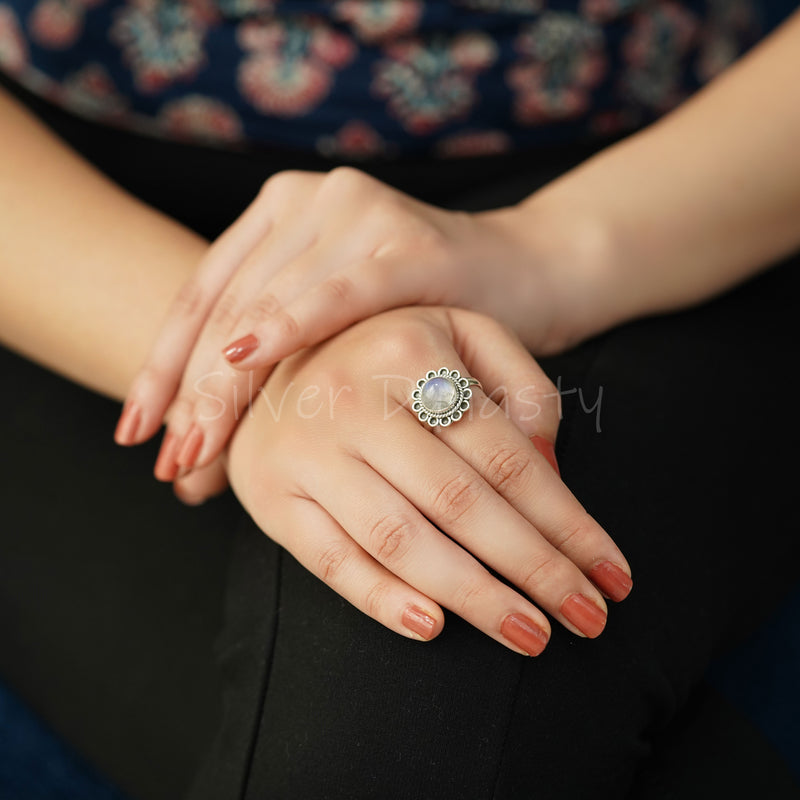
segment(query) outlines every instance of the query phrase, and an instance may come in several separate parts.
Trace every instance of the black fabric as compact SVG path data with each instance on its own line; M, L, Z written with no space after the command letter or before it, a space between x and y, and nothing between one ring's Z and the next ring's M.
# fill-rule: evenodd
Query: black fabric
M582 640L556 625L546 653L534 660L514 655L451 614L439 639L423 644L401 638L355 610L262 535L229 494L198 509L185 508L150 477L155 446L123 451L110 440L118 407L7 352L0 353L3 529L0 548L0 673L58 731L137 800L272 800L316 798L331 800L505 800L652 797L663 749L684 723L684 711L712 656L743 639L793 587L800 557L794 464L800 437L795 423L798 259L698 309L626 325L543 364L564 391L564 418L556 451L564 478L587 508L614 536L632 564L636 586L629 600L611 609L607 631L596 641ZM48 122L124 184L208 235L230 223L272 169L303 165L298 153L233 154L162 143L104 130L46 109ZM588 153L561 151L527 155L512 167L500 160L392 168L402 188L450 207L477 209L512 203ZM770 797L792 797L798 788L776 759L759 759L754 751L753 769L768 763L778 786ZM736 771L711 770L720 793L740 798ZM601 409L587 412L602 391Z

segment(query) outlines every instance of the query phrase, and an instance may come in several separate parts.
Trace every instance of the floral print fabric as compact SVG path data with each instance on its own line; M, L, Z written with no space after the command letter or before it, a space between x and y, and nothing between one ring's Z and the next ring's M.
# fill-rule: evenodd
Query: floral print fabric
M753 0L343 0L0 0L0 68L30 89L82 116L162 136L224 144L248 142L303 149L350 159L417 154L451 157L502 153L539 144L623 132L663 114L727 66L756 40L765 27Z

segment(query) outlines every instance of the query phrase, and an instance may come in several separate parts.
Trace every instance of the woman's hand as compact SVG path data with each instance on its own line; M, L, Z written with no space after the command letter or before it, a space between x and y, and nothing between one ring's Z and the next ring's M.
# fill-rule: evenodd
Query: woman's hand
M559 421L559 394L519 341L502 326L483 315L456 309L414 307L386 312L357 324L323 344L281 361L235 432L229 448L228 475L234 491L258 525L305 566L360 609L399 634L427 641L443 629L443 607L449 608L498 641L518 652L538 655L551 635L545 610L576 634L596 637L604 628L607 611L601 591L619 601L630 591L629 565L611 539L581 506L529 437L554 441ZM464 418L446 427L428 427L411 411L409 397L417 379L444 366L480 380ZM494 578L489 568L512 584Z
M517 227L496 211L479 214L446 211L418 201L353 168L342 168L326 173L287 171L270 178L253 204L215 244L177 298L149 358L130 389L116 439L121 444L136 444L155 434L165 417L170 421L157 476L170 481L180 469L209 464L224 447L241 412L276 362L300 349L321 342L355 322L394 307L406 305L449 305L481 310L521 333L527 345L547 346L548 328L557 310L547 271L536 264Z

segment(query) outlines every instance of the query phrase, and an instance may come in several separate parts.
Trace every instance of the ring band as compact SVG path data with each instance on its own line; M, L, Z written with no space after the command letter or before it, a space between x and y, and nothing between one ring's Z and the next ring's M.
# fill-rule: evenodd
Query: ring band
M457 371L443 367L438 370L429 370L424 377L418 380L411 396L411 407L421 422L425 422L431 426L447 426L459 420L469 408L472 391L470 387L475 386L482 388L479 381L469 376L463 376Z

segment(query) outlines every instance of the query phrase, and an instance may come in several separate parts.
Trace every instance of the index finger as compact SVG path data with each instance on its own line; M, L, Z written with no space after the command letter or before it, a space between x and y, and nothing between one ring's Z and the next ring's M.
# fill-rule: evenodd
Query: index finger
M130 387L115 435L115 441L121 445L139 444L152 436L160 427L165 413L180 384L182 375L201 330L218 297L239 265L260 240L268 233L271 224L257 198L245 211L210 247L195 273L176 295L146 360Z

